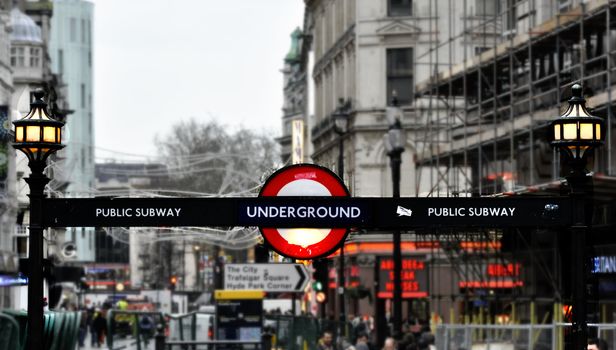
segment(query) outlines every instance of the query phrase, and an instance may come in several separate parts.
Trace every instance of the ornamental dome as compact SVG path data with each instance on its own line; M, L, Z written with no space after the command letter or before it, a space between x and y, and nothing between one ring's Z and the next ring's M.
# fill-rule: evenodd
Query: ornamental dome
M41 28L35 23L33 19L22 12L17 8L13 8L11 12L11 23L12 31L10 34L10 40L13 42L18 42L43 43L41 31Z

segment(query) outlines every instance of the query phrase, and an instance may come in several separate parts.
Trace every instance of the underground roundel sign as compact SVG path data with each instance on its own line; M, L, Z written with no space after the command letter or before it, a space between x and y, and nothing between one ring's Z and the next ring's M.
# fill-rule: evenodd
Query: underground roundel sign
M341 179L329 169L312 164L297 164L280 169L271 175L261 189L259 197L284 196L349 196L349 192ZM260 230L265 240L275 251L284 256L297 259L315 259L333 253L343 242L348 232L348 228L325 228L321 229L311 228L265 228L261 227Z

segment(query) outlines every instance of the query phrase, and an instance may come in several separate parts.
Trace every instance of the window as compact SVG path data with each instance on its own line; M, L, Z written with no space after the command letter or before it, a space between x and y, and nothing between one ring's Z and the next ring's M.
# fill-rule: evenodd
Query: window
M64 64L63 55L63 51L64 50L60 49L58 51L58 72L61 76L63 73L63 62Z
M70 18L70 41L72 42L76 42L77 33L77 22L76 18Z
M400 48L398 49L387 49L387 103L389 103L393 97L392 92L396 91L399 104L410 104L412 100L413 88L413 48Z
M40 48L30 48L30 66L33 67L39 67L40 63Z
M11 66L14 67L24 67L25 65L25 48L23 47L12 47L11 50Z
M493 0L477 0L475 1L475 5L476 7L475 12L477 16L492 16L496 14L498 9L498 2Z
M81 22L81 42L84 43L86 42L86 23L85 19L82 19Z
M475 55L479 55L484 52L490 49L487 47L476 46L474 49L475 53Z
M506 21L505 26L507 30L511 31L516 29L517 19L517 4L520 0L507 0L507 7L506 11L505 18Z
M15 236L14 239L14 244L13 251L17 253L19 257L24 258L28 256L28 236Z
M392 17L399 16L412 16L412 0L388 0L388 16Z
M85 84L82 83L81 86L81 107L85 109L86 101Z
M90 20L87 20L87 26L86 24L87 34L87 40L88 44L91 44L92 40L91 39L91 25Z
M85 151L82 147L81 152L81 170L84 171L85 171L86 167L85 162Z

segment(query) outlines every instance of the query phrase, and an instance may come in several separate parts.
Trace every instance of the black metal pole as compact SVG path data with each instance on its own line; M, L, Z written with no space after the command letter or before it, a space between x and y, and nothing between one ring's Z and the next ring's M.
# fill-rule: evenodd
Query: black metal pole
M291 296L292 297L291 302L292 300L291 311L291 312L294 318L296 316L296 312L297 312L296 308L297 296L295 292L293 292ZM296 263L296 259L292 259L292 262L295 263Z
M341 245L340 252L338 270L338 278L339 284L337 292L339 296L339 317L340 326L339 336L346 336L346 316L345 297L344 293L345 285L345 265L344 244L344 240ZM343 136L342 133L339 137L339 145L338 168L338 174L340 178L344 181L344 143Z
M112 272L113 281L112 298L112 308L115 308L116 302L116 287L117 285L116 272L115 270L111 270Z
M572 251L573 259L571 260L573 277L573 304L572 313L573 311L572 330L575 350L583 350L587 349L588 332L587 322L586 279L587 265L586 252L586 235L588 230L589 220L592 215L592 203L587 203L588 196L592 190L592 178L586 175L583 163L578 160L573 162L572 167L574 169L568 177L567 175L567 181L570 187L570 196L572 200L574 215L573 219L574 224L571 228L572 240Z
M224 270L224 265L221 259L220 254L220 247L215 245L214 250L214 290L216 290L223 289L224 283L223 278L224 280L224 273L223 268Z
M393 241L394 279L393 304L393 335L395 339L400 340L402 336L402 299L401 276L402 265L401 248L401 234L399 230L394 232ZM391 163L390 161L392 176L393 192L392 197L396 198L400 197L401 156L402 150L395 150L390 153Z
M200 248L196 251L195 255L196 261L195 267L196 275L196 279L195 290L198 291L202 291L201 286L201 280L200 265L201 253Z
M32 350L39 350L44 342L44 302L43 269L43 250L44 238L43 215L44 189L49 180L44 174L45 162L31 161L28 165L32 171L29 177L24 180L29 184L30 212L29 235L28 282L28 326L27 349Z

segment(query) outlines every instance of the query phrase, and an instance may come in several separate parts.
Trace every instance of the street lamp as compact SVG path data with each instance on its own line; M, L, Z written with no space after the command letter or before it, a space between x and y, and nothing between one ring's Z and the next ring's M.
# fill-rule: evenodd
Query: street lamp
M390 165L391 169L393 190L392 197L396 198L400 198L400 179L401 155L404 151L404 147L406 142L406 136L401 124L403 113L400 108L394 90L391 106L386 109L386 115L389 126L389 130L383 137L383 141L387 154L390 158ZM401 235L400 231L394 231L393 244L394 276L393 311L393 332L394 338L399 340L401 338L402 330L401 322L402 304L401 275L402 266L401 249Z
M574 276L572 283L573 287L573 317L572 328L575 350L587 349L587 337L588 333L586 316L587 310L585 290L587 263L585 253L586 242L585 237L592 214L592 202L586 210L586 202L588 194L592 193L592 177L588 175L586 168L587 158L592 154L594 149L603 145L605 133L603 119L590 115L585 106L585 100L582 95L582 86L576 83L571 88L572 96L569 100L569 106L565 113L552 122L553 136L552 145L559 148L564 155L570 168L566 178L569 185L573 208L572 245L572 269Z
M44 91L38 88L34 93L35 100L30 104L31 110L24 118L13 122L15 129L14 148L23 152L28 158L28 165L32 172L25 180L29 186L30 194L29 256L28 261L29 272L28 295L28 327L27 348L31 350L39 349L43 338L44 297L43 286L43 215L44 189L49 180L44 173L47 158L53 153L62 148L61 139L61 129L64 123L53 118L47 110L47 104L43 101Z
M344 182L344 136L348 131L349 117L350 101L345 102L344 99L340 98L338 107L332 116L334 123L334 130L336 134L338 134L339 145L338 166L338 175ZM345 270L344 241L343 241L340 248L340 259L338 267L338 276L339 286L337 292L339 295L339 308L340 314L339 318L340 324L340 330L339 335L342 336L344 331L346 334L346 314L344 288L345 288L345 279L344 272Z

